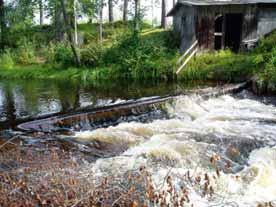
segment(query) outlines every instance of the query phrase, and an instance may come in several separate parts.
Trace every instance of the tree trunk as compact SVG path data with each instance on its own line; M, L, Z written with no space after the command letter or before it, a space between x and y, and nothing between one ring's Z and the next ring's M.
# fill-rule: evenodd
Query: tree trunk
M134 21L135 23L134 28L135 32L139 32L140 28L140 0L135 0L135 21Z
M74 8L74 37L75 45L78 45L78 36L77 21L77 10L76 5L77 7L76 2L77 4L76 0L74 0L74 6L73 4Z
M5 13L4 4L4 0L0 0L0 28L1 32L0 41L0 50L4 50L5 46L5 41L6 43L5 39L6 35L5 34L6 30L5 19Z
M177 1L173 0L173 8L175 6L176 2Z
M109 16L109 22L113 22L114 21L113 10L113 0L108 0L108 4Z
M166 14L166 0L162 0L162 4L161 19L161 26L162 28L166 28L167 27Z
M61 6L60 7L60 2L58 1L55 2L54 15L54 23L53 21L55 32L55 40L59 42L64 40L64 24Z
M100 0L99 5L99 38L101 45L103 41L103 0Z
M77 51L74 44L72 35L71 31L71 27L69 21L66 9L65 3L64 1L66 0L61 0L61 5L63 13L64 21L66 29L66 30L70 44L77 66L80 66L80 59L77 53Z
M128 21L128 1L130 0L124 0L123 11L123 21L126 21L124 22Z
M151 5L152 19L152 27L154 27L154 12L155 2L156 1L152 0Z
M39 0L39 7L40 21L40 25L43 25L44 23L44 11L43 4L43 0Z

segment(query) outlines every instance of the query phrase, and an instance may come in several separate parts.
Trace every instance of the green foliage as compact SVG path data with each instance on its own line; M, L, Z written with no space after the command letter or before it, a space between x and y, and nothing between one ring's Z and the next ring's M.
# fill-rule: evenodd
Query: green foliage
M254 58L253 62L254 60L254 64L258 65L266 63L265 62L265 60L263 55L262 54L259 54Z
M81 61L84 66L89 66L94 67L100 64L102 60L102 48L95 44L91 44L89 45L88 45L80 51Z
M16 59L17 63L25 65L35 63L36 58L35 55L35 51L34 47L32 43L28 42L25 40L23 40L19 47L16 51L15 56L16 54Z
M14 66L14 62L13 57L10 51L8 50L7 50L2 54L0 56L0 69L4 69L9 70L13 68Z
M63 43L60 43L56 45L53 50L53 58L54 62L60 64L65 67L67 67L73 64L73 55L71 49L67 45Z
M254 72L258 70L258 65L255 64L253 60L256 57L248 54L237 54L233 53L229 50L223 50L218 52L208 53L200 55L194 59L188 64L187 68L182 71L180 75L179 79L190 80L212 80L230 82L238 82L243 81L249 78Z
M79 50L83 68L75 69L70 68L73 64L73 57L71 49L66 43L57 43L54 41L49 41L54 37L51 26L37 26L27 27L26 23L12 28L12 31L18 31L9 38L15 42L14 49L2 55L0 64L2 68L14 68L14 61L20 64L27 71L15 70L16 74L6 71L0 75L0 77L43 78L75 78L89 80L101 79L105 80L125 78L132 79L159 79L166 80L175 78L176 63L179 56L178 49L179 43L179 39L174 32L160 29L152 28L147 24L143 24L141 33L137 34L133 34L133 21L125 22L119 21L112 23L107 23L103 25L103 31L104 39L102 44L99 44L98 29L98 24L80 24L78 27L80 32L84 34L84 44ZM237 54L233 53L229 50L201 54L196 56L178 76L179 80L209 80L233 82L242 81L257 73L265 80L276 83L275 58L275 51L273 47L276 43L276 32L272 32L272 34L261 41L255 51L248 53L241 53ZM51 69L40 69L44 67L36 63L42 63L46 60L46 68L50 67ZM62 68L67 68L67 70L58 70Z
M116 64L120 73L124 73L127 77L139 79L151 78L164 79L171 78L173 75L173 70L174 62L172 61L177 54L177 49L170 49L166 47L165 36L166 32L161 30L153 30L147 32L140 37L137 35L129 35L125 37L119 42L106 52L104 58L107 62L107 64Z
M178 48L180 44L181 40L180 42L180 36L172 30L168 30L170 31L165 32L165 43L168 48L173 49Z
M276 44L276 30L275 30L268 35L266 37L261 40L257 48L256 47L256 52L259 53L265 53L272 52L272 51Z
M271 55L270 56L270 60L265 64L265 68L263 72L262 71L261 76L264 80L273 84L276 84L276 46L272 51Z

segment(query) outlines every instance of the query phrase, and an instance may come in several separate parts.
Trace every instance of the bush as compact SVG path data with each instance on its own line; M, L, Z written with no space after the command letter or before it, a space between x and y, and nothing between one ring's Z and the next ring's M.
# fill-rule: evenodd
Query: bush
M153 78L160 79L166 79L172 75L173 70L173 65L174 61L172 61L177 55L177 50L173 50L166 47L165 40L166 35L164 31L160 30L154 30L140 36L136 35L129 35L125 37L120 41L112 47L105 53L104 58L108 64L114 64L118 65L119 73L123 73L129 77L139 79L149 79Z
M13 57L10 51L9 50L5 51L1 56L0 54L0 68L3 69L12 69L14 66L14 62Z
M165 44L168 48L173 49L175 49L179 47L181 41L180 36L179 34L171 30L170 31L166 31L165 34Z
M17 50L16 53L16 61L21 64L25 65L35 63L35 59L36 61L34 46L33 47L32 43L28 43L24 41Z
M256 47L256 52L260 53L264 53L271 52L275 46L276 44L276 30L275 30L269 34L264 38L261 40L257 48Z
M266 80L271 83L276 84L276 48L274 48L270 56L270 60L265 64L265 69L262 75L265 79Z
M71 50L68 46L63 43L60 43L55 46L53 50L53 58L54 62L61 64L66 67L67 67L73 64L73 55Z
M93 44L94 45L89 45L85 47L85 48L80 51L81 61L84 66L95 66L99 65L102 60L102 52L101 48L97 45Z

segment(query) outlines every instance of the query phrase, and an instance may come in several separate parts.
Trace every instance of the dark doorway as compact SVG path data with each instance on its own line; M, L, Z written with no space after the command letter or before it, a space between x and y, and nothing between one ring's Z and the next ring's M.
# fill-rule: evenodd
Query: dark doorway
M241 14L234 14L230 13L232 14L226 14L225 17L225 47L228 48L229 48L235 52L238 52L240 47L241 39L242 25L243 19L243 15Z
M223 16L221 15L217 15L215 19L215 45L214 44L215 50L219 50L222 49L222 45L223 29Z

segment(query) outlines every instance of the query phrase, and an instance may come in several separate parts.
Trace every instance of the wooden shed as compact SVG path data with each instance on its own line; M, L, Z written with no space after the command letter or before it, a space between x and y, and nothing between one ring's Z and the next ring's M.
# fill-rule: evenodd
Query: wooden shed
M263 36L269 33L276 28L276 0L179 0L174 7L168 14L168 16L173 16L173 20L174 30L181 39L181 52L183 53L189 49L192 45L197 44L199 50L217 50L227 48L229 48L235 51L250 49L255 46L259 39Z

